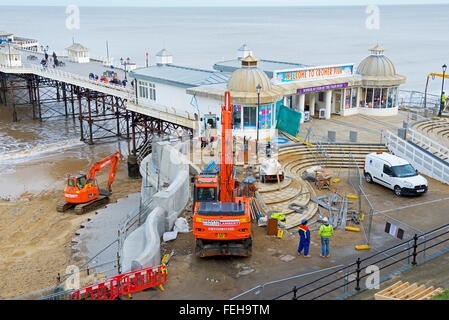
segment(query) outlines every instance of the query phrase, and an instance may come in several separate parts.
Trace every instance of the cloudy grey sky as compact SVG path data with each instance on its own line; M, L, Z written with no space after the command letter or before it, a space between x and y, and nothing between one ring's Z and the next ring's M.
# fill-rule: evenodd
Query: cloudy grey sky
M377 5L391 5L414 4L449 4L449 0L338 0L340 1L332 0L13 0L0 0L0 5L38 5L61 6L73 5L86 6L150 6L166 7L191 6L299 6L303 5L307 6L316 5L360 5L364 6L372 4Z

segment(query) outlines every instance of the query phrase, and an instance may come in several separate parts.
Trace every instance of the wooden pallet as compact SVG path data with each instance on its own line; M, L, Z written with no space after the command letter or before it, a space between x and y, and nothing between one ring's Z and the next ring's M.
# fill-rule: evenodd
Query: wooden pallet
M443 292L444 290L441 288L435 288L431 286L427 288L425 285L419 285L416 283L411 284L408 282L403 283L402 281L399 281L394 284L382 290L375 294L375 300L428 300L434 296Z

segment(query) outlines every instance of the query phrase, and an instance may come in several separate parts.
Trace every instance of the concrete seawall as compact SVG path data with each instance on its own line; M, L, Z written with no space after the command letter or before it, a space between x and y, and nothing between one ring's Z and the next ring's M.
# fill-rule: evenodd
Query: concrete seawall
M190 197L189 174L189 164L178 150L167 142L158 142L153 144L152 153L141 161L140 170L142 178L142 188L141 195L142 203L148 203L152 200L152 210L146 219L145 223L128 235L124 242L122 253L122 272L126 272L150 266L159 265L161 260L160 251L160 240L164 232L172 230L176 220L185 207Z

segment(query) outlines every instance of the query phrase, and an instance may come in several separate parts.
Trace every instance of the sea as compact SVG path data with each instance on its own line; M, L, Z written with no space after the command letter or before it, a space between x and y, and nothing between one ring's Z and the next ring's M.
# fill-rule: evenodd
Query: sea
M148 7L144 8L128 7L72 7L0 6L0 30L35 39L59 55L66 54L65 49L75 41L89 48L91 56L104 57L113 57L115 61L128 58L139 66L146 65L147 52L150 65L155 63L155 54L165 47L173 56L174 64L207 69L211 69L216 62L236 58L238 49L245 43L253 51L253 55L259 58L315 65L350 63L357 65L370 54L369 49L377 44L386 48L385 55L393 61L397 73L407 76L407 81L400 89L424 91L427 74L431 72L441 72L441 66L449 63L449 5L433 5L300 7ZM88 148L79 146L77 127L73 121L48 120L40 123L21 115L19 123L13 123L6 107L0 106L0 189L0 198L28 191L26 179L18 181L20 189L13 192L2 183L9 183L21 164L23 171L30 158L49 157L58 153L63 153L66 148ZM439 94L441 87L441 78L430 79L429 92ZM85 157L85 152L75 152L72 156ZM95 159L95 150L91 148L91 160ZM27 177L31 171L22 175Z

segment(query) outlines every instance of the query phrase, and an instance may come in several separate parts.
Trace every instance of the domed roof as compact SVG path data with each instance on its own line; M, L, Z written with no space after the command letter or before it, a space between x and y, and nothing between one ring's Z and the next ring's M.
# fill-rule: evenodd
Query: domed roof
M359 65L356 72L364 76L385 77L396 76L396 71L394 65L391 60L386 57L383 53L385 49L379 45L377 45L370 49L371 55L364 59Z
M269 78L263 71L258 69L257 66L258 59L255 58L250 55L242 59L242 67L234 71L228 81L227 85L227 89L232 91L243 92L250 92L257 93L257 86L260 85L261 87L261 92L268 91L272 90L272 85Z

